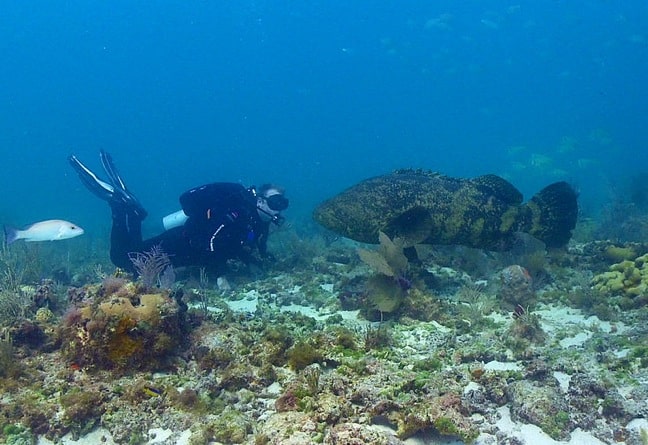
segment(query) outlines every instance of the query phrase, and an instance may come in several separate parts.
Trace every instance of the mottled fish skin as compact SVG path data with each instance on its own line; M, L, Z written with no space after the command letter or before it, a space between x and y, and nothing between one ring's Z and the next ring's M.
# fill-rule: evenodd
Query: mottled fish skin
M537 237L551 247L558 247L567 243L575 226L577 211L577 195L569 185L563 182L550 185L524 205L521 193L507 181L495 175L486 175L471 179L452 178L433 172L418 170L399 170L390 174L367 179L324 202L315 209L313 216L315 220L325 227L341 235L360 242L377 243L379 230L393 237L401 237L409 245L420 243L435 244L455 244L491 250L502 250L508 248L516 231L527 232Z
M18 229L8 226L4 226L5 238L6 244L11 244L16 241L21 239L27 242L48 241L62 240L76 237L83 234L84 230L76 224L63 220L47 220L32 224L24 229Z

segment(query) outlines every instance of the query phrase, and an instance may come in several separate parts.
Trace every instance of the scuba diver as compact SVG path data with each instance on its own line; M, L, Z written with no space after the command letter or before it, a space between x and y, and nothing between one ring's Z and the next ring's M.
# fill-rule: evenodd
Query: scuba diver
M181 210L165 218L165 231L159 235L146 240L142 239L141 224L148 214L135 196L129 191L119 174L109 153L101 150L99 156L108 181L101 179L73 155L69 157L69 162L78 174L83 184L93 193L110 204L112 212L112 222L110 258L114 265L132 273L137 273L131 258L133 254L147 252L157 246L166 254L174 267L191 266L203 267L208 271L220 275L225 271L227 259L238 259L247 264L256 264L260 262L255 256L256 250L262 258L268 258L267 243L270 224L282 225L284 219L280 213L290 205L281 187L270 184L263 185L258 191L253 187L248 188L236 183L211 183L188 190L180 196Z

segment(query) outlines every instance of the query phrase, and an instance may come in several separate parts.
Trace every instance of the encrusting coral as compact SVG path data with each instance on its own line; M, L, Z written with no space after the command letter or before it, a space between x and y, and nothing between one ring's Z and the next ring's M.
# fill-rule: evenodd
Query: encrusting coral
M593 276L592 283L593 288L608 296L620 296L624 298L619 302L622 307L640 307L648 303L648 254L645 254L633 260L625 260L610 266L609 271Z
M77 366L85 368L104 369L117 369L123 371L154 369L164 366L177 346L181 343L183 336L182 311L176 300L172 298L167 291L140 294L138 288L130 283L125 282L120 286L115 286L112 282L100 287L86 287L86 298L69 309L62 322L62 338L66 355Z

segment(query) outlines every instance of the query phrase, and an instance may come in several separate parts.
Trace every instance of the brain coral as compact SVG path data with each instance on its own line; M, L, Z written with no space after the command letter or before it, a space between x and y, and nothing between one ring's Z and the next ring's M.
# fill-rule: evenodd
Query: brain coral
M594 276L592 280L592 286L603 294L611 296L620 296L625 298L621 301L622 307L638 307L646 304L648 287L648 253L633 260L625 260L610 266L608 271Z

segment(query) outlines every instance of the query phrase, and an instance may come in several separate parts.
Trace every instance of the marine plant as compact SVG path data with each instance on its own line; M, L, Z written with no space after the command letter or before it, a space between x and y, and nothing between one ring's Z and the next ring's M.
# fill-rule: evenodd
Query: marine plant
M15 250L9 249L5 242L0 248L0 288L7 290L18 290L23 281L23 278L25 274L25 267Z
M135 252L129 253L129 257L137 273L142 284L148 289L155 287L159 287L165 289L170 289L175 281L175 273L169 255L162 249L160 245L154 245L149 251L143 252Z
M642 445L648 445L648 429L642 427L641 429L640 427L640 438Z
M61 419L64 426L70 428L76 437L82 436L92 430L100 420L100 417L105 409L103 403L105 396L99 391L94 390L86 391L76 388L71 388L73 389L61 395L59 400L64 411Z
M356 340L356 336L354 332L350 329L346 327L340 326L336 326L332 328L332 333L334 336L334 344L338 346L343 349L353 351L357 349Z
M403 251L403 242L397 238L391 240L382 230L379 234L379 246L377 250L371 250L360 248L358 250L358 254L363 262L370 266L375 272L391 277L398 281L404 279L404 275L408 268L408 260Z
M14 350L11 335L7 328L0 330L0 377L14 377L18 370L14 356Z
M546 336L540 324L540 317L536 314L530 312L528 307L526 308L518 304L512 314L513 322L509 329L510 335L507 340L511 347L519 352L526 352L528 348L531 344L543 344Z
M6 289L0 289L0 326L8 326L15 320L25 316L31 302L31 299L28 293L21 289L16 290Z
M318 348L309 342L305 341L300 341L293 346L287 353L289 366L294 370L297 371L301 370L314 363L320 363L323 359L323 354Z
M218 442L234 444L243 443L246 439L248 434L252 432L252 428L250 419L240 412L231 407L227 407L217 417L205 426L206 432L206 436L210 439Z
M302 376L311 395L314 396L319 392L320 386L321 369L320 369L319 365L312 365L303 369Z
M366 286L367 292L365 301L367 304L361 308L363 315L370 320L378 321L382 321L385 315L396 312L401 307L407 292L403 289L390 277L382 275L373 275L367 281Z
M384 232L379 232L379 240L380 244L377 250L358 249L358 254L363 262L370 266L375 273L366 282L366 305L361 308L368 318L374 319L370 311L378 311L381 319L385 313L393 313L399 309L412 285L406 274L408 270L409 262L403 251L404 247L403 242L398 238L391 240Z
M391 334L388 329L386 325L383 324L377 327L369 326L365 327L363 338L363 346L364 350L368 352L372 350L379 349L389 346L392 342Z
M408 438L419 432L433 428L440 434L446 436L455 436L467 444L473 443L478 435L477 429L465 420L461 413L461 398L452 391L442 395L415 402L408 402L400 406L393 406L386 412L381 413L397 425L396 435L402 439Z
M494 296L487 293L483 284L479 283L470 283L462 286L456 293L456 298L458 302L457 311L458 319L466 323L470 329L476 329L480 327L484 327L489 325L493 322L485 317L492 312L497 305L497 301Z
M4 425L0 433L0 440L4 443L14 445L29 445L37 443L37 439L29 428L27 428L19 424L8 424Z
M627 260L633 260L639 256L636 251L636 248L632 246L625 246L609 245L603 253L605 258L615 263L618 263Z

